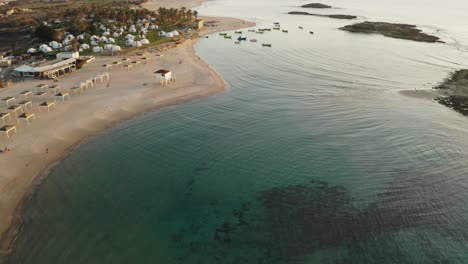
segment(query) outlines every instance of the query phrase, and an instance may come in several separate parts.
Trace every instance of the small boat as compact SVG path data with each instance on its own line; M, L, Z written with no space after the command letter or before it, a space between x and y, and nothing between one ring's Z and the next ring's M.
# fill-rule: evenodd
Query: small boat
M235 34L242 34L244 32L240 31L235 31Z
M280 27L274 27L273 30L280 30Z
M228 34L226 33L219 33L220 36L226 36Z
M299 29L303 29L303 27L301 26L299 26Z
M288 33L288 30L282 30L283 33Z
M240 44L240 42L238 41L236 41L235 44Z
M240 36L236 39L239 41L246 41L247 39L247 37L242 37Z
M232 39L232 36L226 35L223 37L226 39Z
M271 31L271 28L264 28L266 29L262 29L265 31Z
M272 44L267 44L263 43L262 46L267 47L272 47Z
M248 30L248 32L255 32L255 30L253 28L252 30Z
M257 42L257 39L250 39L250 42Z
M281 23L279 22L274 22L275 25L279 25Z
M264 34L264 31L258 31L255 33L260 34Z
M314 32L313 31L309 31L310 34L314 34Z

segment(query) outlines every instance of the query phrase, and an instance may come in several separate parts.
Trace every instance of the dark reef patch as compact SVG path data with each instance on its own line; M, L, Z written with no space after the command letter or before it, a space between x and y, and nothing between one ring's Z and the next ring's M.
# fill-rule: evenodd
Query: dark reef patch
M434 88L443 92L447 95L446 96L442 96L435 99L435 101L452 109L465 116L468 116L468 69L464 69L453 72L446 79Z
M423 263L449 263L453 261L439 251L439 244L430 240L429 232L437 233L444 237L462 244L468 244L468 232L461 232L468 223L464 217L449 217L444 210L455 211L461 207L464 199L460 196L448 203L445 202L451 194L464 194L464 186L453 186L440 180L441 175L423 173L421 174L402 174L389 184L388 188L377 195L377 199L363 208L356 207L354 199L345 187L318 181L312 181L302 184L277 187L262 192L256 200L241 204L238 208L233 209L231 215L223 215L217 221L219 225L198 227L213 235L209 247L216 263L234 263L243 257L239 252L250 252L245 258L246 263L302 263L306 257L323 250L344 249L348 254L332 263L414 263L415 259L408 255L405 246L401 244L399 232L408 232L414 234L414 242L423 256L427 256ZM192 243L201 243L201 241L185 241L179 233L173 240L185 244L188 249ZM252 250L257 251L256 260L252 262ZM442 190L450 189L449 195ZM186 232L194 233L187 227Z
M299 11L290 11L292 12L288 12L288 14L295 15L307 15L312 16L325 17L337 19L347 19L349 20L358 18L356 17L358 16L348 15L337 14L327 15L317 14L305 12Z
M438 37L434 36L424 33L414 25L406 24L393 23L381 22L372 22L366 21L364 22L346 26L339 29L342 30L355 33L368 33L379 34L383 35L387 37L410 40L422 42L426 42L433 43L438 42L443 43Z

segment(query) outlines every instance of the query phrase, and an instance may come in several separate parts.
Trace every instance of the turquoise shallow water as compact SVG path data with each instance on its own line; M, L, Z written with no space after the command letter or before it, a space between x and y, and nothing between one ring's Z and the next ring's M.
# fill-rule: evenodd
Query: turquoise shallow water
M400 96L397 90L429 87L444 77L450 70L467 65L462 40L448 45L434 45L389 39L377 36L353 35L334 29L345 22L283 15L296 4L273 1L271 10L257 11L260 26L270 26L276 19L291 30L287 35L277 32L254 37L273 43L273 48L268 49L252 43L237 45L216 35L200 40L196 47L201 56L218 70L230 85L230 90L216 96L146 114L113 128L82 145L55 168L26 203L23 213L24 226L9 263L468 263L468 225L467 188L468 122L465 118L433 102ZM224 12L228 15L239 15L242 8L245 17L253 17L252 1L212 1L200 10L208 14ZM313 38L297 28L299 24L317 32ZM343 11L369 13L375 8L368 3L368 9ZM456 33L458 28L447 23L447 31Z

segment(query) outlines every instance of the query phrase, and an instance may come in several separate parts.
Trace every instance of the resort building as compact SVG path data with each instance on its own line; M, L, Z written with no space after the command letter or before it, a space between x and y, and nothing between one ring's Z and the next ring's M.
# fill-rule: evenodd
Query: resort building
M73 72L76 70L76 58L70 58L65 60L57 59L52 61L48 61L37 66L26 65L22 65L14 69L15 75L25 77L30 77L47 78L52 79L65 74Z

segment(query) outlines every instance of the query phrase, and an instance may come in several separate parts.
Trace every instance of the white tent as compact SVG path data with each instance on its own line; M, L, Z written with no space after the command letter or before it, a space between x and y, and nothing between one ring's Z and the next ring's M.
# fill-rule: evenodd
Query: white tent
M149 27L153 30L157 30L159 28L158 25L152 25Z
M139 41L135 41L132 46L135 47L141 47L142 45L143 44Z
M98 36L94 35L90 37L90 40L97 40L100 38Z
M111 50L113 51L111 52L120 52L121 51L121 47L117 45L113 45Z
M104 51L105 50L109 51L112 50L113 45L111 44L108 44L104 45L103 49L104 47Z
M128 40L134 40L135 37L133 35L129 34L128 34L124 37Z
M115 38L119 37L121 35L119 33L115 32L114 32L112 36Z
M92 51L96 53L97 53L102 51L102 48L98 46L95 47L94 46Z
M38 51L34 48L29 48L27 51L27 53L35 53Z
M107 41L107 43L115 43L115 39L113 38L108 38Z
M169 38L171 38L175 36L171 33L166 33L164 36L164 37Z
M46 53L47 52L51 52L52 50L52 48L51 48L45 44L42 44L39 48L39 50Z
M150 44L150 41L147 39L143 39L139 42L141 42L141 44L145 45Z
M92 46L96 46L99 45L99 42L95 40L92 40L91 43Z
M133 46L133 45L135 41L130 39L128 40L126 40L126 45L129 46Z
M179 32L177 31L171 31L173 32L169 32L171 33L175 36L178 36L179 34Z
M165 31L162 31L158 32L158 35L161 36L165 36L166 34L166 32Z
M80 48L84 50L90 49L90 45L86 44L82 44L81 43Z
M61 44L56 41L51 41L49 44L50 47L54 49L59 49L57 48L61 47Z
M101 42L107 42L107 37L103 36L99 39Z

